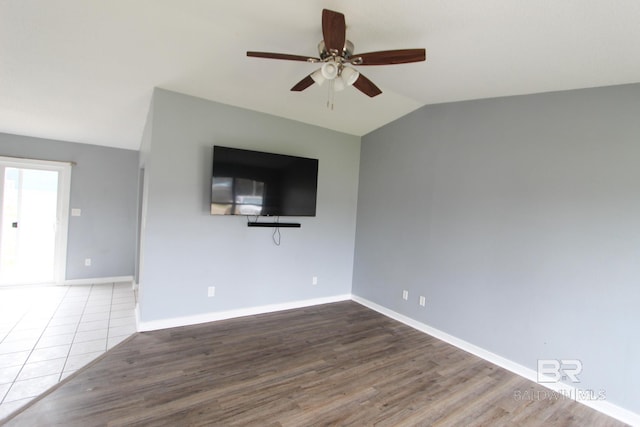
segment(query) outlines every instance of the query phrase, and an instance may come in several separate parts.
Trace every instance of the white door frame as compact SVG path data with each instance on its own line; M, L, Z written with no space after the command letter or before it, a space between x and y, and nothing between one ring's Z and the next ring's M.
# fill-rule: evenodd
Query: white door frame
M4 171L6 167L46 170L58 172L58 181L56 235L54 258L54 280L56 284L63 284L66 277L66 263L68 230L70 197L71 169L72 164L69 162L65 162L7 157L0 156L0 201L3 201L4 181ZM2 223L2 213L0 210L0 223ZM2 231L0 228L0 239Z

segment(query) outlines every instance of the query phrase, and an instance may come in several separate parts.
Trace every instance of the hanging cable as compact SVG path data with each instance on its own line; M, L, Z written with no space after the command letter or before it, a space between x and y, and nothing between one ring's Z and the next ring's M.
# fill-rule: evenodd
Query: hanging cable
M275 227L272 235L272 239L274 243L276 246L280 246L281 240L281 236L280 229L279 227ZM276 223L280 222L279 221L279 217L280 216L276 217Z

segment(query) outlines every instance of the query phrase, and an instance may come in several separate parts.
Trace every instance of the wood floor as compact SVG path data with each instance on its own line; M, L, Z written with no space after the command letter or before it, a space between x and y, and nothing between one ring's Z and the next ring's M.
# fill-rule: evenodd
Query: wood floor
M328 425L379 426L523 426L617 426L622 424L571 400L535 398L547 390L485 361L352 302L338 303L198 325L136 334L5 422L9 426L300 426Z

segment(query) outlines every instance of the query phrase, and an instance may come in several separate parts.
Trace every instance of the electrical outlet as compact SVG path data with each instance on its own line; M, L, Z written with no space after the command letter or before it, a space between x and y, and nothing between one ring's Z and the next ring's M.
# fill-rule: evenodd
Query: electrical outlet
M403 290L402 297L404 300L408 300L408 292L407 290Z
M84 262L84 265L87 266L87 267L92 265L92 261L91 258L86 258Z
M207 296L210 297L214 297L215 295L215 286L209 286L208 289Z
M419 302L420 306L424 307L426 304L426 298L424 296L420 296Z
M317 276L313 276L312 279L312 285L317 285L318 283L318 278Z

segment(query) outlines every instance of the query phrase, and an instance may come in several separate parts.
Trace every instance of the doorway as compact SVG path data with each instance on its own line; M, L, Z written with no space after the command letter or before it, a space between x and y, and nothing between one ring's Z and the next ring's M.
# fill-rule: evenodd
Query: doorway
M70 163L0 157L0 285L9 285L59 283L64 281L71 167Z

